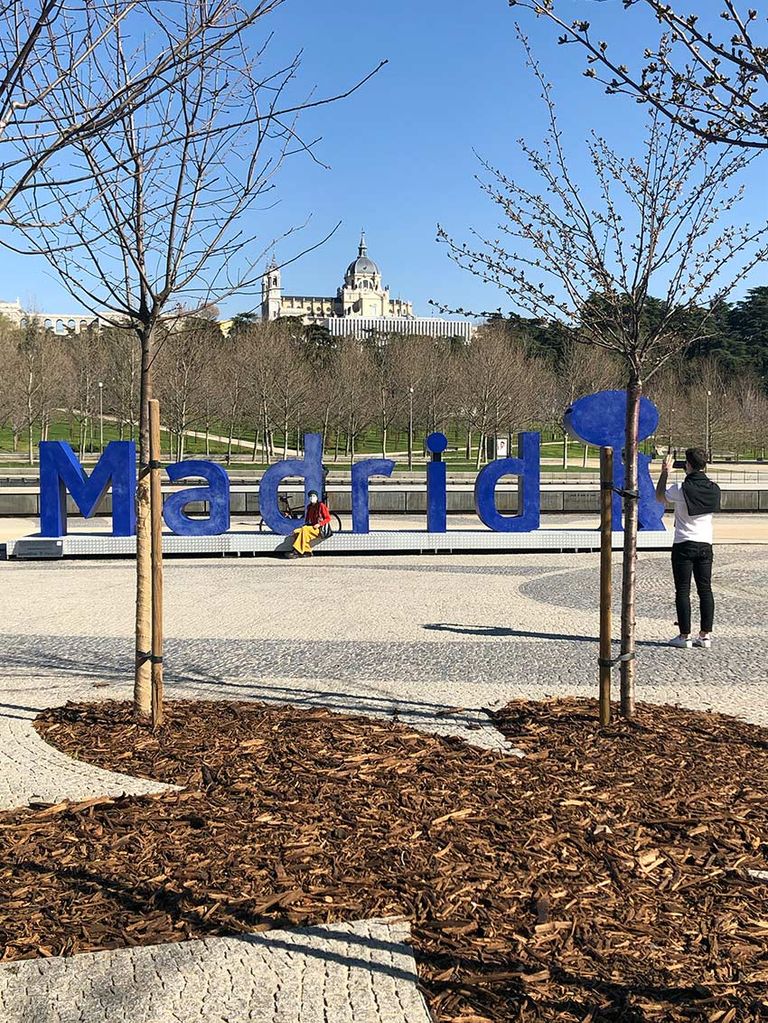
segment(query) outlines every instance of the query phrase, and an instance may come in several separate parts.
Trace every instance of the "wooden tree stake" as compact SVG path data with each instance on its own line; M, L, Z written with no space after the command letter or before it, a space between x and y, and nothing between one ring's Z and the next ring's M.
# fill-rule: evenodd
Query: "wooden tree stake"
M149 400L151 524L152 628L152 645L151 668L152 695L151 702L152 724L155 729L163 724L163 604L162 511L160 427L160 414L159 401Z
M604 726L611 723L611 666L612 650L611 645L612 623L612 528L613 480L613 449L602 447L600 451L601 506L600 600L599 667L599 704L600 724Z

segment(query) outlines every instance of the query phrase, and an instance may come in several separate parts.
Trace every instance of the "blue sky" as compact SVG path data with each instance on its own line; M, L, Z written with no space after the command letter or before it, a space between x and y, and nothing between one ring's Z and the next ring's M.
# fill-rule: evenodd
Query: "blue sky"
M344 89L386 58L390 63L352 98L306 115L303 126L304 137L323 137L315 152L331 169L322 168L304 156L293 157L278 177L273 208L259 212L248 226L267 244L270 238L310 220L299 236L277 246L281 261L323 237L339 220L343 223L329 243L283 270L284 291L294 294L334 295L346 266L355 255L361 226L366 228L370 256L378 262L393 294L413 300L418 313L430 315L429 299L473 309L509 308L509 301L452 264L434 236L438 221L457 237L467 237L470 226L493 231L495 212L474 181L477 151L508 173L524 169L514 141L520 136L536 141L542 134L541 107L515 37L515 20L521 21L553 82L577 177L584 170L583 139L592 126L609 137L617 149L630 150L642 131L642 110L625 97L605 97L600 86L583 78L584 56L576 47L557 47L551 27L500 0L395 0L369 4L361 0L289 0L271 17L273 60L298 50L304 51L300 88L324 96ZM77 308L45 265L0 251L1 297L57 312ZM618 52L630 57L654 38L657 29L642 13L625 14L619 0L572 0L564 9L591 19ZM764 219L768 213L764 189L752 188L741 212L751 220ZM232 313L254 306L256 297L229 299L222 311ZM766 271L755 271L749 284L766 283Z

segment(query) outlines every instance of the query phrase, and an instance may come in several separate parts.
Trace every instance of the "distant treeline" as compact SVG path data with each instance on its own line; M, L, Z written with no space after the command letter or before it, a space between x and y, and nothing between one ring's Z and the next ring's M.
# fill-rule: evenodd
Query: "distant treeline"
M155 356L155 389L171 439L172 457L183 458L187 434L193 430L208 438L206 448L268 462L299 446L304 430L323 432L327 458L347 460L362 450L386 453L406 442L411 426L418 445L426 432L442 428L460 448L464 458L478 466L493 453L492 440L530 427L562 437L562 412L576 397L607 387L622 387L625 368L604 351L578 342L590 325L572 330L516 316L493 318L479 329L472 344L420 336L379 334L363 341L332 337L325 328L290 319L265 323L245 313L235 317L226 338L212 316L183 317L161 333ZM112 435L135 438L139 419L139 350L130 328L103 328L60 337L34 322L20 328L0 321L0 429L7 431L13 451L28 447L38 436L47 437L52 423L67 417L81 454L94 447L99 414L109 422ZM755 288L741 301L714 311L706 338L695 343L648 382L647 391L662 414L656 444L679 446L709 442L713 452L762 457L768 440L768 288ZM686 319L678 325L685 342ZM247 450L233 442L247 439Z

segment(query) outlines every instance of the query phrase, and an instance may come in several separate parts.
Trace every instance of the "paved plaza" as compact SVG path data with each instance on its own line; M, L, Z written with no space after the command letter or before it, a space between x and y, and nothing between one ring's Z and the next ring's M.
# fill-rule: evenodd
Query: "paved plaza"
M320 558L291 563L265 558L166 561L166 691L168 698L241 699L326 705L344 712L389 715L431 732L458 734L483 747L504 748L487 712L517 697L596 694L598 560L595 555L522 555ZM133 565L127 561L0 564L0 670L4 679L0 724L0 807L12 808L32 802L162 790L162 785L78 764L44 744L30 724L38 709L72 700L131 696ZM0 969L0 1003L25 991L25 1021L72 1019L88 1023L121 1018L130 1008L130 976L141 975L156 1001L137 1020L186 1020L176 982L160 985L158 964L169 956L197 962L220 963L212 984L227 976L266 997L269 1008L241 1019L304 1023L328 1020L415 1021L428 1018L417 990L405 925L387 920L376 926L394 929L386 941L363 926L352 966L335 952L339 938L320 927L307 948L291 950L278 932L269 932L257 947L227 939L209 939L197 950L128 949L90 966L90 956L7 965ZM668 553L642 553L639 564L639 699L729 712L768 725L768 546L719 546L715 553L716 629L713 650L673 650L664 643L676 630ZM50 993L64 982L72 992L101 970L115 979L107 999L80 997L79 1015L68 1015ZM319 956L331 1001L297 1000L297 980ZM196 1018L207 1023L227 1019L218 1000L194 994ZM350 1010L350 976L360 999L358 1009Z

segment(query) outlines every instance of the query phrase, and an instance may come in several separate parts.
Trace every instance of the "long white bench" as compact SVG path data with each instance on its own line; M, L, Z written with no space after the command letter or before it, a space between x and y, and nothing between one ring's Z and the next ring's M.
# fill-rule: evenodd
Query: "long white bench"
M479 528L435 533L413 530L377 530L367 534L339 533L316 546L317 555L331 554L424 553L546 551L594 551L600 548L599 530L543 528L530 533L499 533ZM21 559L34 558L131 556L135 554L135 539L128 537L116 537L103 533L73 533L58 541L34 536L7 542L7 556ZM162 551L169 555L273 555L289 548L290 540L272 533L231 531L218 536L194 537L165 534ZM657 532L640 531L637 544L641 549L664 550L671 546L672 531ZM618 550L623 544L623 533L613 533L613 547Z

